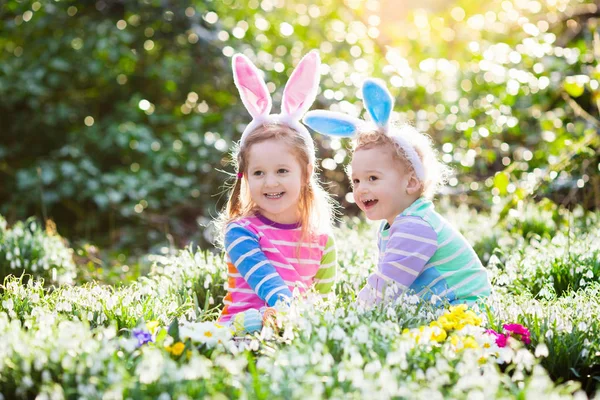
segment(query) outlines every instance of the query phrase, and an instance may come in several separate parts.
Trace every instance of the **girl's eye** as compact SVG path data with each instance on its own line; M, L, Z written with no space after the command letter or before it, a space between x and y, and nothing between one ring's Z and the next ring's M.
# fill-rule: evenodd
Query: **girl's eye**
M252 174L255 176L260 176L264 173L261 171L256 171Z
M359 182L359 180L357 179L353 179L352 182L353 185L357 185Z
M278 170L278 173L282 174L285 173L290 172L286 169L282 168Z
M376 176L370 176L369 179L370 181L374 181L378 179Z

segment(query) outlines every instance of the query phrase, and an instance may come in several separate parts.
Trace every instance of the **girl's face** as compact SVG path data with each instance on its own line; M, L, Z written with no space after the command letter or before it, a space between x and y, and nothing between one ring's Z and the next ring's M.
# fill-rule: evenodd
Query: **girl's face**
M370 220L385 220L391 225L396 217L418 198L420 194L420 183L412 171L408 171L393 155L392 151L378 146L360 149L354 153L351 164L352 172L353 193L355 202Z
M295 223L300 220L299 202L302 189L308 180L303 177L303 171L309 178L311 171L310 165L302 166L288 144L280 140L273 139L251 145L248 151L248 159L247 178L251 199L257 206L261 214L275 222L284 224Z

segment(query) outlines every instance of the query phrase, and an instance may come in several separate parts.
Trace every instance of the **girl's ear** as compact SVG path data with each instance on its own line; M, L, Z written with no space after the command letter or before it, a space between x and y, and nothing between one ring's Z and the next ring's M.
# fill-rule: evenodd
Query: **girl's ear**
M307 180L306 184L310 184L312 176L313 176L314 171L314 167L312 164L308 164L307 167L307 173L306 178L307 176Z

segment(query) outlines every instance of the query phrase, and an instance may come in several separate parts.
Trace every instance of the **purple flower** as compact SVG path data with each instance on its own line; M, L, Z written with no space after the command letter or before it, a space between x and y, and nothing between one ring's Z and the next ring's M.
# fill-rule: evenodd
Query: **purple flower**
M152 336L149 332L143 329L136 328L138 329L133 329L132 333L134 337L138 340L138 347L139 347L149 342L153 341Z
M520 340L526 344L530 344L531 342L530 336L530 332L527 328L522 325L518 324L504 324L503 327L506 334L514 337Z

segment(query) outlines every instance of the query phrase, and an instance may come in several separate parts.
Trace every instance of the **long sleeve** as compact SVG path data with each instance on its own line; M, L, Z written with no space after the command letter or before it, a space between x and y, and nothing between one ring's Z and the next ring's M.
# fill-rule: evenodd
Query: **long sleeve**
M228 226L224 240L226 253L230 256L231 261L243 278L260 298L266 302L269 306L273 306L280 297L292 298L292 293L279 274L261 249L257 235L246 228L233 223Z
M320 266L315 276L314 281L315 288L320 294L325 296L329 294L335 285L337 269L337 252L335 242L333 236L329 236L322 256Z
M430 224L419 217L407 216L397 217L390 228L389 239L383 256L379 263L377 270L368 279L367 283L359 294L359 300L369 305L380 302L386 294L386 288L397 285L399 292L391 299L386 298L387 301L392 300L410 287L423 270L425 266L437 250L437 234Z

